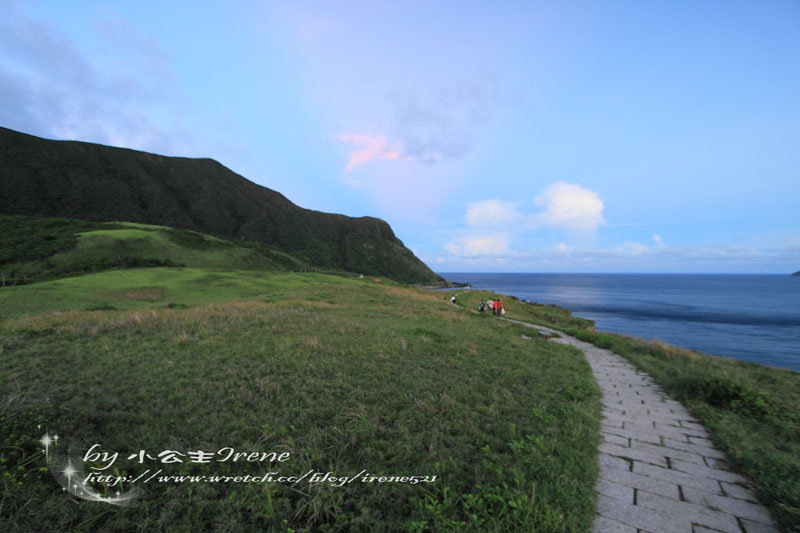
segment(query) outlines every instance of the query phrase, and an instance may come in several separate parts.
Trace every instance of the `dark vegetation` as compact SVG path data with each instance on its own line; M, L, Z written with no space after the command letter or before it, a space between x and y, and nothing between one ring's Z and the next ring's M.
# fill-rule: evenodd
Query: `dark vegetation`
M128 221L186 229L230 239L266 243L316 267L389 277L398 281L413 283L428 283L443 281L408 250L383 220L370 217L355 218L300 208L279 193L251 182L213 160L169 157L131 150L73 141L51 141L0 127L0 174L3 190L0 200L0 213L44 217L64 217L90 221Z

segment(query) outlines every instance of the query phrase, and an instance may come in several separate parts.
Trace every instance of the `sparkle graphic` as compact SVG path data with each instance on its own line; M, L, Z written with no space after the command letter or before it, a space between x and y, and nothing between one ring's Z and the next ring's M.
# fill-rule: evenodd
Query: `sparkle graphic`
M50 437L50 435L46 432L44 436L39 441L44 447L46 460L50 459L49 458L49 446L54 443L54 439Z
M67 485L71 484L71 480L72 476L76 473L76 470L72 467L71 460L68 459L67 466L62 472L67 478Z
M51 454L50 447L58 444L58 435L51 436L47 432L38 442L44 447L45 455L48 468L64 492L68 492L76 497L90 501L104 502L113 505L123 506L132 504L138 496L140 491L138 488L123 492L116 490L114 496L105 496L97 491L93 486L87 484L89 478L83 469L83 463L79 460L73 461L69 449L56 454L57 445ZM104 492L110 488L106 483L101 483Z

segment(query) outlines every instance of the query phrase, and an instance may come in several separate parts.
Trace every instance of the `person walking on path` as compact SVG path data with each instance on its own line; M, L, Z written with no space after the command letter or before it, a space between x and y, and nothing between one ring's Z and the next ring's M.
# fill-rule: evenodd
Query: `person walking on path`
M501 315L502 309L502 303L499 299L493 303L493 314L499 316Z

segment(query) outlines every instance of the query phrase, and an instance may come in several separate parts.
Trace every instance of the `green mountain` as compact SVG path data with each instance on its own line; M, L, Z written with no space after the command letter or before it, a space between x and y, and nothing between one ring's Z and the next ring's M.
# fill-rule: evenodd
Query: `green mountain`
M251 182L213 160L170 157L82 142L47 140L0 127L0 179L3 189L0 199L0 213L41 217L63 217L92 221L128 221L191 230L230 239L266 243L315 266L388 277L403 282L422 283L442 280L398 240L386 221L370 217L357 218L308 210L297 206L279 193Z

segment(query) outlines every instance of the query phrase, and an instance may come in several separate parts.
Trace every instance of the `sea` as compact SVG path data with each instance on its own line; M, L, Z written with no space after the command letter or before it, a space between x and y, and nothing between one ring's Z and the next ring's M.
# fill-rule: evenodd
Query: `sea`
M733 274L609 274L449 273L439 274L450 281L469 283L472 289L485 289L543 304L554 304L571 310L574 316L594 320L597 330L620 333L647 339L658 339L667 343L712 354L800 372L800 276Z

